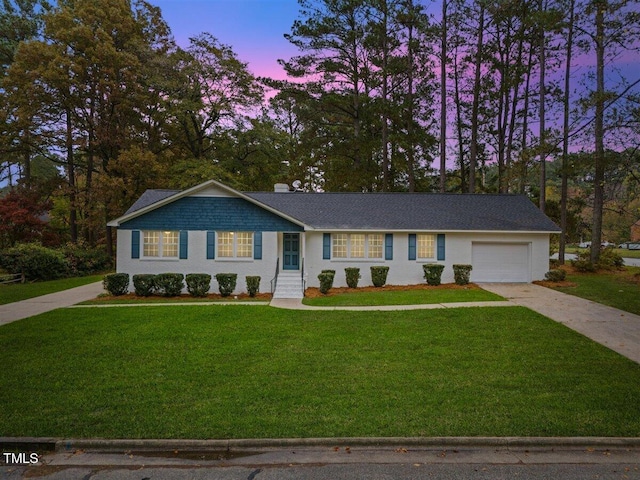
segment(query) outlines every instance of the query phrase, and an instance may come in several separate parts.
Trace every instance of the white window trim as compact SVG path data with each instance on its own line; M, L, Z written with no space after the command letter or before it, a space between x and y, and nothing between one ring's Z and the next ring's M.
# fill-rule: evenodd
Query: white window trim
M385 261L385 233L360 233L356 232L348 233L336 232L331 234L331 260L337 262L366 262L368 263ZM351 239L352 235L364 235L364 257L352 257L352 244ZM338 257L334 255L334 241L335 235L346 235L346 257ZM381 252L380 256L374 257L369 256L370 252L370 236L381 236Z
M255 245L254 232L244 231L226 231L216 231L215 234L216 237L215 242L215 260L221 262L253 262L254 260ZM221 256L219 248L220 246L220 233L233 233L232 256ZM245 233L249 234L251 241L251 248L250 255L241 257L237 256L238 248L238 241L239 233Z
M164 261L178 261L180 253L180 234L178 230L143 230L141 233L141 246L140 258L141 260ZM164 256L164 246L163 233L165 232L169 232L177 234L177 248L175 256ZM144 255L146 242L145 241L145 234L149 233L157 233L159 238L158 243L158 256L148 256Z

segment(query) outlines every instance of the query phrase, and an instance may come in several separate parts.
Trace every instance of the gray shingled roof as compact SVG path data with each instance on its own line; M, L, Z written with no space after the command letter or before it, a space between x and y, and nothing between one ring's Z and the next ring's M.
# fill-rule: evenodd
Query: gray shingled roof
M561 230L524 195L405 193L307 193L245 192L249 197L315 229L423 230L442 231L524 231L557 232ZM176 190L148 190L127 210L126 215L151 205L178 193Z
M122 215L127 215L141 209L151 205L157 202L174 195L181 191L175 190L150 189L145 191L127 211Z
M480 231L531 231L556 232L560 229L534 205L525 195L491 195L408 193L247 193L247 195L316 229L372 229L389 230Z

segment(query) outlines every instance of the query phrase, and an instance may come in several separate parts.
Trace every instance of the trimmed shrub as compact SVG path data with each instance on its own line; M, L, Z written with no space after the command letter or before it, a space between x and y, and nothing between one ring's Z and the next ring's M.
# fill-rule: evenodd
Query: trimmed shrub
M247 290L248 292L250 297L255 297L256 295L259 291L260 282L261 278L260 276L246 276L246 282Z
M230 296L236 287L237 279L237 274L231 273L221 273L216 275L216 279L219 285L220 294L224 297Z
M0 265L11 274L22 274L28 280L51 280L64 277L68 274L69 268L68 262L64 255L59 251L44 247L39 244L33 243L31 244L21 244L6 250L0 256Z
M156 288L155 279L156 275L152 274L137 274L132 277L134 288L135 294L138 296L147 297L151 295L155 292Z
M196 274L187 274L185 278L187 287L189 294L195 297L205 297L210 289L211 275L203 273Z
M610 248L606 248L601 250L598 262L597 264L592 264L589 250L579 253L576 260L571 261L572 266L578 271L582 273L590 273L595 272L599 269L610 270L620 268L624 266L624 259Z
M466 285L470 283L470 276L472 269L472 265L458 264L454 264L453 266L455 283L458 285Z
M108 270L112 267L112 263L111 259L103 249L99 248L89 248L82 245L76 245L71 243L62 248L62 252L68 262L70 274L80 276L93 274L103 272Z
M335 278L335 275L336 271L334 270L328 269L324 269L326 270L321 270L321 273L329 273L334 275Z
M346 282L349 288L357 288L359 280L361 277L359 268L352 267L350 268L345 268Z
M383 287L386 283L389 267L387 266L370 266L372 282L375 287Z
M595 265L588 259L581 259L580 258L571 261L571 265L579 272L584 273L589 273L597 271L596 265Z
M552 269L545 274L545 278L547 281L554 282L560 282L565 280L566 278L566 273L564 270L558 269Z
M320 292L323 294L327 294L330 289L332 288L334 280L335 275L334 271L328 271L326 270L321 272L318 277L320 284Z
M113 273L105 276L103 280L103 285L105 289L110 295L115 296L119 296L128 293L129 283L129 275L126 273Z
M444 267L444 265L438 264L423 264L424 277L428 285L437 286L441 284L441 278Z
M167 297L171 297L180 295L184 287L184 275L179 273L163 273L155 276L155 288L160 295Z
M616 269L624 267L624 259L611 248L605 248L601 250L598 262L598 267L604 269Z

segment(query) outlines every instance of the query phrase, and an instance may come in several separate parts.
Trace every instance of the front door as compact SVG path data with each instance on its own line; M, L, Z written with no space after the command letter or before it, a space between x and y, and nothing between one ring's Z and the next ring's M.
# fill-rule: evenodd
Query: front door
M300 234L296 233L283 233L283 270L299 270L300 246Z

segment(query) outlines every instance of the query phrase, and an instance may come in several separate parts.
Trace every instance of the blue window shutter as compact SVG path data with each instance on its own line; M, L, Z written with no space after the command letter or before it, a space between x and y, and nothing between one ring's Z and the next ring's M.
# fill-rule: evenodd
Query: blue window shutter
M179 258L182 259L187 259L188 257L188 231L179 231Z
M215 259L215 232L213 231L207 231L206 234L207 234L206 245L207 250L206 251L206 258L209 259Z
M262 232L254 232L254 260L258 260L262 259Z
M140 231L134 229L131 233L131 258L134 259L139 259L140 257Z
M417 238L416 234L409 234L408 239L408 260L416 260L417 256L416 251Z
M440 260L445 260L445 234L438 234L437 237L437 260L442 261Z
M386 234L385 237L385 260L393 260L393 234Z
M327 260L331 258L331 234L329 233L324 233L323 236L323 259Z

